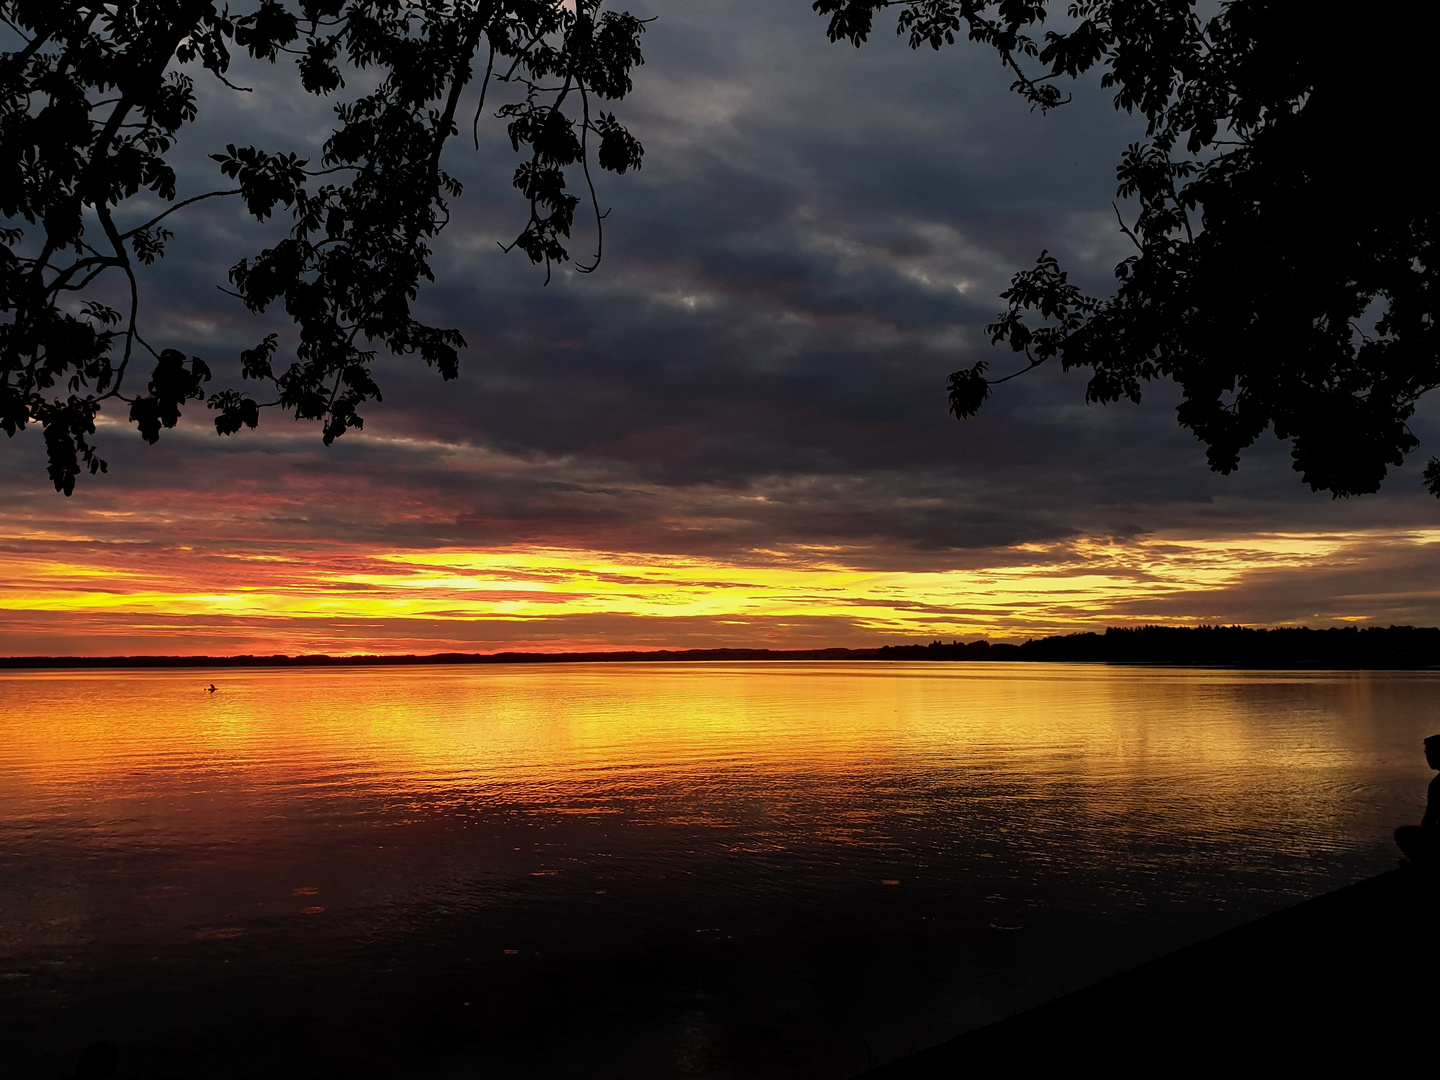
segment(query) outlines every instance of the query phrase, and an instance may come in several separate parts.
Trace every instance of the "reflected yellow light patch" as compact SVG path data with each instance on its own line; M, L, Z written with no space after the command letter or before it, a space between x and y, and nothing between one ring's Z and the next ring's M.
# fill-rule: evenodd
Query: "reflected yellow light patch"
M197 844L251 845L323 802L327 826L346 801L371 825L414 826L435 815L473 824L488 815L624 815L632 822L712 829L758 853L823 838L893 851L897 821L939 816L967 830L997 801L1108 837L1156 824L1158 789L1187 838L1235 850L1264 830L1289 858L1314 858L1317 839L1355 829L1353 792L1389 744L1369 717L1423 708L1434 678L1387 675L1192 671L1052 665L784 663L506 665L291 671L0 672L0 691L12 708L0 714L0 815L11 821L90 820L120 823L133 837L137 812L151 844L156 829ZM326 895L306 873L285 890L293 897ZM222 686L218 697L200 689L211 676ZM1083 858L1111 858L1101 844ZM450 855L454 831L439 834Z
M1311 674L1116 671L1078 665L960 665L790 662L757 671L748 664L526 666L285 672L230 669L217 676L224 698L203 695L196 672L0 673L0 689L16 707L0 719L0 761L20 762L30 784L102 786L134 779L136 760L193 761L197 770L222 762L259 772L279 768L290 783L313 776L333 781L337 760L349 769L471 794L485 787L537 786L530 796L551 813L557 789L614 782L616 769L661 770L681 786L710 785L717 772L743 758L749 770L787 775L854 769L896 760L973 762L1004 746L1003 756L1025 755L1030 777L1056 776L1073 788L1076 760L1053 752L1058 745L1105 761L1127 752L1142 769L1157 756L1183 762L1188 775L1251 768L1273 775L1304 772L1324 746L1276 746L1262 740L1276 703L1272 694L1246 704L1255 688L1287 681L1328 687L1337 677ZM1157 724L1156 717L1182 717L1186 722Z
M1421 548L1440 543L1440 530L1387 533L1277 534L1220 539L1153 536L1124 541L1086 540L994 550L979 566L947 570L874 570L846 563L857 554L833 547L750 552L735 560L548 547L373 551L335 544L269 545L268 551L145 547L88 542L57 545L45 538L45 557L25 558L26 537L11 537L0 557L0 612L133 618L139 626L155 619L396 620L436 624L545 622L563 616L706 620L718 627L736 627L727 644L751 644L747 629L758 620L836 620L879 639L922 635L1013 638L1109 625L1215 621L1212 599L1254 574L1298 574L1364 560L1378 546ZM565 643L582 649L606 644L602 634ZM349 651L384 651L384 642L369 640ZM1356 622L1353 612L1332 617Z

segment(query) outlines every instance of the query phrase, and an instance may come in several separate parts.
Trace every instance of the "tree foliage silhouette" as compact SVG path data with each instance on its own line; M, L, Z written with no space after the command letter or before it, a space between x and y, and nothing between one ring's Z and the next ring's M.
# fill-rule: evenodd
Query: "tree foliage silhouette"
M1134 220L1119 225L1136 250L1115 268L1119 289L1108 299L1085 295L1047 251L1002 294L1009 307L986 331L1027 359L1026 367L997 379L984 361L949 376L950 409L960 419L975 415L996 384L1050 360L1091 370L1085 396L1090 402L1139 401L1145 381L1172 378L1183 392L1177 420L1205 442L1210 467L1227 474L1267 427L1290 442L1294 467L1312 488L1343 496L1373 492L1419 443L1408 426L1420 397L1440 384L1436 312L1440 220L1424 136L1437 19L1434 5L1401 3L1380 16L1323 15L1276 0L1231 0L1203 20L1193 0L1078 0L1064 8L1041 0L815 0L814 10L829 17L829 39L866 42L878 10L898 8L898 30L914 49L952 45L962 36L993 49L1014 76L1013 89L1041 111L1065 104L1060 82L1095 72L1118 108L1145 117L1146 137L1126 150L1117 169L1118 194L1135 208ZM1440 498L1440 458L1423 470L1426 486ZM1053 15L1064 28L1041 31Z
M239 14L204 0L0 0L0 14L15 48L0 56L0 293L0 425L11 437L31 423L42 425L54 487L69 496L80 473L106 469L91 438L102 405L119 401L148 443L176 424L187 401L206 400L221 435L254 426L266 406L322 423L325 443L362 424L360 406L381 396L370 369L378 349L421 358L448 380L457 375L461 334L417 321L411 310L422 280L432 280L431 248L462 185L440 167L471 75L481 69L476 139L487 88L501 82L515 91L497 111L521 160L513 180L530 213L513 245L547 270L570 257L566 247L581 199L569 186L577 171L599 226L590 164L619 173L641 166L642 148L602 104L628 94L645 24L631 15L602 10L604 0L263 0ZM293 222L282 240L233 264L227 290L255 314L281 303L299 333L288 351L273 332L240 355L242 377L271 387L272 401L232 388L205 395L211 367L142 333L140 274L163 255L184 207L215 198L236 198L258 223L285 212ZM232 46L261 61L293 60L301 89L323 97L338 93L357 71L373 89L335 105L336 127L312 157L233 144L212 155L228 185L181 198L168 156L197 112L195 78L213 78L228 86Z

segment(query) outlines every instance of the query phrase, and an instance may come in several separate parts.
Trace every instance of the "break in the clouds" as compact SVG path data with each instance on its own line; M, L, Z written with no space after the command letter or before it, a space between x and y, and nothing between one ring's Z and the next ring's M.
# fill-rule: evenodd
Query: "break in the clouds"
M856 644L917 634L1017 636L1120 621L1440 622L1434 503L1420 492L1417 466L1396 470L1382 495L1339 502L1301 487L1282 444L1266 437L1231 478L1208 473L1199 444L1175 424L1171 389L1157 384L1144 405L1084 406L1082 379L1046 369L1002 386L979 417L961 425L945 414L944 376L981 358L1002 370L1015 359L990 347L983 331L1010 276L1047 247L1090 289L1105 291L1124 246L1112 208L1115 161L1140 131L1092 82L1048 117L1027 110L990 54L968 46L914 53L883 31L863 50L831 44L805 2L683 2L632 6L651 23L634 95L617 109L648 150L639 174L603 177L604 261L596 274L544 273L497 248L520 228L523 209L509 182L515 161L498 121L484 121L479 151L455 139L445 163L467 186L439 246L421 317L461 329L470 344L455 384L416 364L380 363L385 402L366 409L367 428L324 450L317 429L267 415L259 431L220 441L200 408L152 449L118 421L99 432L110 475L82 481L69 501L48 491L37 431L5 447L4 651L166 651L167 640L194 650L449 648L523 645ZM284 322L256 320L216 289L228 265L274 235L229 208L197 205L145 285L147 336L204 356L226 378L238 352ZM201 121L187 132L181 184L200 191L214 179L206 154L234 141L311 154L328 129L328 105L297 94L290 74L254 65L242 73L257 93L241 96L202 78ZM558 553L542 598L518 608L505 599L529 551ZM584 568L633 564L694 577L611 591ZM1432 450L1440 430L1432 404L1414 426ZM440 586L426 561L438 552L455 563ZM594 224L581 223L572 250L590 251Z

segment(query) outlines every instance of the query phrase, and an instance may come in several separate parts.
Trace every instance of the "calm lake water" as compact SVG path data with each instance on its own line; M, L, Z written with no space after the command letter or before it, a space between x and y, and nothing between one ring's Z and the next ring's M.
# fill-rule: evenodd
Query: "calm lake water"
M1440 675L1433 673L1287 673L983 663L708 663L0 674L0 1072L9 1078L62 1076L97 1038L120 1045L123 1076L790 1077L839 1078L1056 995L1239 922L1394 866L1390 829L1421 814L1427 777L1420 740L1440 729Z

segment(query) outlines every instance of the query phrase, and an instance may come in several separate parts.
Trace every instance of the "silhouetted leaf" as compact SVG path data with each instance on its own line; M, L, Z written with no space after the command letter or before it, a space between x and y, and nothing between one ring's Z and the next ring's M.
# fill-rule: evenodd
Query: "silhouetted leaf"
M986 365L982 360L970 368L952 373L947 380L949 404L949 411L959 419L964 419L974 416L992 391L984 376Z
M1001 295L1009 306L986 331L1034 365L1058 357L1064 368L1091 368L1084 396L1091 402L1140 401L1144 382L1172 378L1183 392L1176 417L1205 443L1210 467L1228 473L1267 427L1291 442L1294 467L1309 486L1340 496L1373 492L1419 443L1407 425L1421 396L1440 385L1440 342L1436 338L1440 221L1428 153L1414 110L1430 99L1431 46L1440 23L1436 5L1405 5L1396 19L1345 19L1341 33L1330 20L1297 18L1295 6L1276 0L1233 0L1203 19L1194 0L1172 3L1083 0L1067 6L1068 28L1034 36L1057 8L1043 0L815 0L832 40L866 41L876 11L898 5L897 31L914 47L951 45L961 34L994 50L1016 78L1013 89L1042 110L1065 102L1054 81L1099 69L1100 85L1115 90L1115 107L1143 116L1147 135L1120 155L1117 192L1133 219L1118 225L1137 250L1115 268L1118 290L1108 299L1085 296L1047 252ZM950 409L963 417L974 413L990 388L977 367L950 376ZM1440 467L1432 461L1424 476L1429 489L1440 498Z
M639 166L643 150L613 116L593 109L592 97L611 101L628 94L645 24L632 16L603 10L601 0L510 0L480 7L447 2L400 6L388 0L301 0L297 9L277 0L243 0L239 11L181 0L94 6L0 0L14 52L0 53L0 212L16 223L0 230L0 427L13 437L34 421L43 425L55 487L69 495L81 470L104 470L88 440L102 402L121 399L144 440L154 443L211 376L205 361L162 347L145 392L129 398L122 383L151 346L137 333L138 270L160 258L189 201L237 196L256 220L285 219L285 235L232 263L228 282L248 310L260 314L280 302L295 328L283 365L276 333L240 355L242 378L272 384L278 406L297 418L320 420L325 443L364 423L359 408L381 396L370 370L378 347L396 355L417 354L446 379L457 377L461 334L419 323L411 312L422 282L432 280L431 249L462 186L438 167L447 140L456 133L459 96L489 55L524 97L503 107L515 151L523 156L515 183L529 209L515 243L534 262L563 263L580 199L568 189L567 174L592 148L602 168L620 173ZM296 55L299 87L323 96L345 87L344 71L367 68L366 92L335 106L336 128L318 149L323 172L298 152L232 144L211 156L231 187L198 192L122 234L114 223L121 206L144 191L174 203L177 177L168 159L179 129L197 117L193 71L174 71L170 63L195 64L224 81L233 43L260 60ZM250 396L222 389L208 399L222 435L256 425L262 405ZM85 289L111 290L112 279L130 300L112 306L84 297ZM59 306L60 295L79 291L82 318Z

